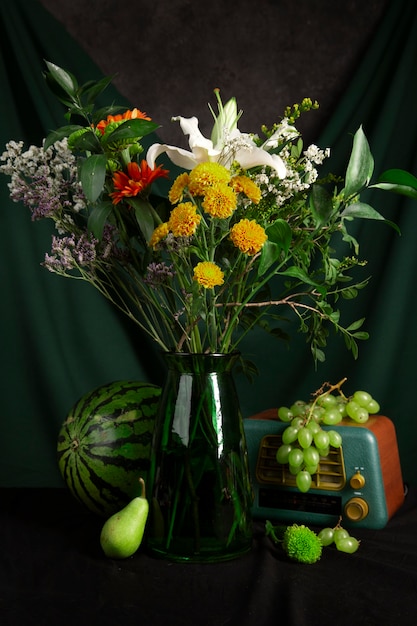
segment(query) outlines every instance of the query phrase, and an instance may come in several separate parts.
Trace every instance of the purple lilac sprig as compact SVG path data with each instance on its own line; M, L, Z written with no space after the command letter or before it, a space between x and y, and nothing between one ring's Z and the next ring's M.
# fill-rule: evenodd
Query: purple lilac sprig
M15 202L21 202L31 210L32 221L51 217L56 223L58 228L66 230L71 222L65 214L79 214L86 206L81 186L77 179L77 170L76 159L67 146L67 139L57 142L45 151L43 147L31 146L25 151L23 142L10 141L6 145L6 150L0 157L0 172L10 176L10 180L8 184L11 199Z

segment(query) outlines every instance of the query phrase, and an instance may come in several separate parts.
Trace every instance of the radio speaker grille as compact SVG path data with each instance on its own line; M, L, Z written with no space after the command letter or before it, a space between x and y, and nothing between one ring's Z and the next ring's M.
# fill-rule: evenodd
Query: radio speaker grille
M295 487L296 483L295 476L291 474L287 466L278 463L276 459L276 453L282 442L281 435L266 435L261 439L257 461L256 470L256 479L261 484L267 484L277 486L282 486ZM321 457L316 474L312 475L312 483L310 489L317 489L333 491L338 491L343 489L346 483L346 478L342 447L337 449L331 448L327 457Z

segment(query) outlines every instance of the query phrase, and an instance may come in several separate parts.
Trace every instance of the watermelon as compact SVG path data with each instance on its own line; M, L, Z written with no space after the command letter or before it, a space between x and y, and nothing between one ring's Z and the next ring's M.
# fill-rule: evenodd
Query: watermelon
M62 425L58 437L57 448L58 466L65 483L75 498L93 512L104 517L108 517L125 506L134 497L141 494L139 479L140 475L146 481L150 460L150 453L154 422L161 390L158 386L149 383L134 381L115 381L99 387L81 397L72 408Z

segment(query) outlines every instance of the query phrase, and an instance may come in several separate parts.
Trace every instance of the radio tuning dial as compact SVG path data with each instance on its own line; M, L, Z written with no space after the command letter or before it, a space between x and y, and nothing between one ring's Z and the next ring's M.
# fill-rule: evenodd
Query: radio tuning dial
M369 509L367 502L362 498L358 497L354 497L349 500L345 505L344 510L346 517L351 521L357 522L362 520L368 515Z
M363 488L365 484L365 479L363 475L359 472L357 472L351 477L350 481L350 485L353 489L357 490Z

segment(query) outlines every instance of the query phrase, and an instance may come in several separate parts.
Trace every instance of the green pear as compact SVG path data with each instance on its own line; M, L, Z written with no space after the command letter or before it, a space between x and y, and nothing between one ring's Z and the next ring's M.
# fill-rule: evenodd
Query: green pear
M141 544L148 515L149 507L145 492L145 484L143 478L138 478L141 484L142 490L141 496L135 497L121 510L110 517L103 525L100 537L100 544L106 556L112 558L128 558L136 552Z

